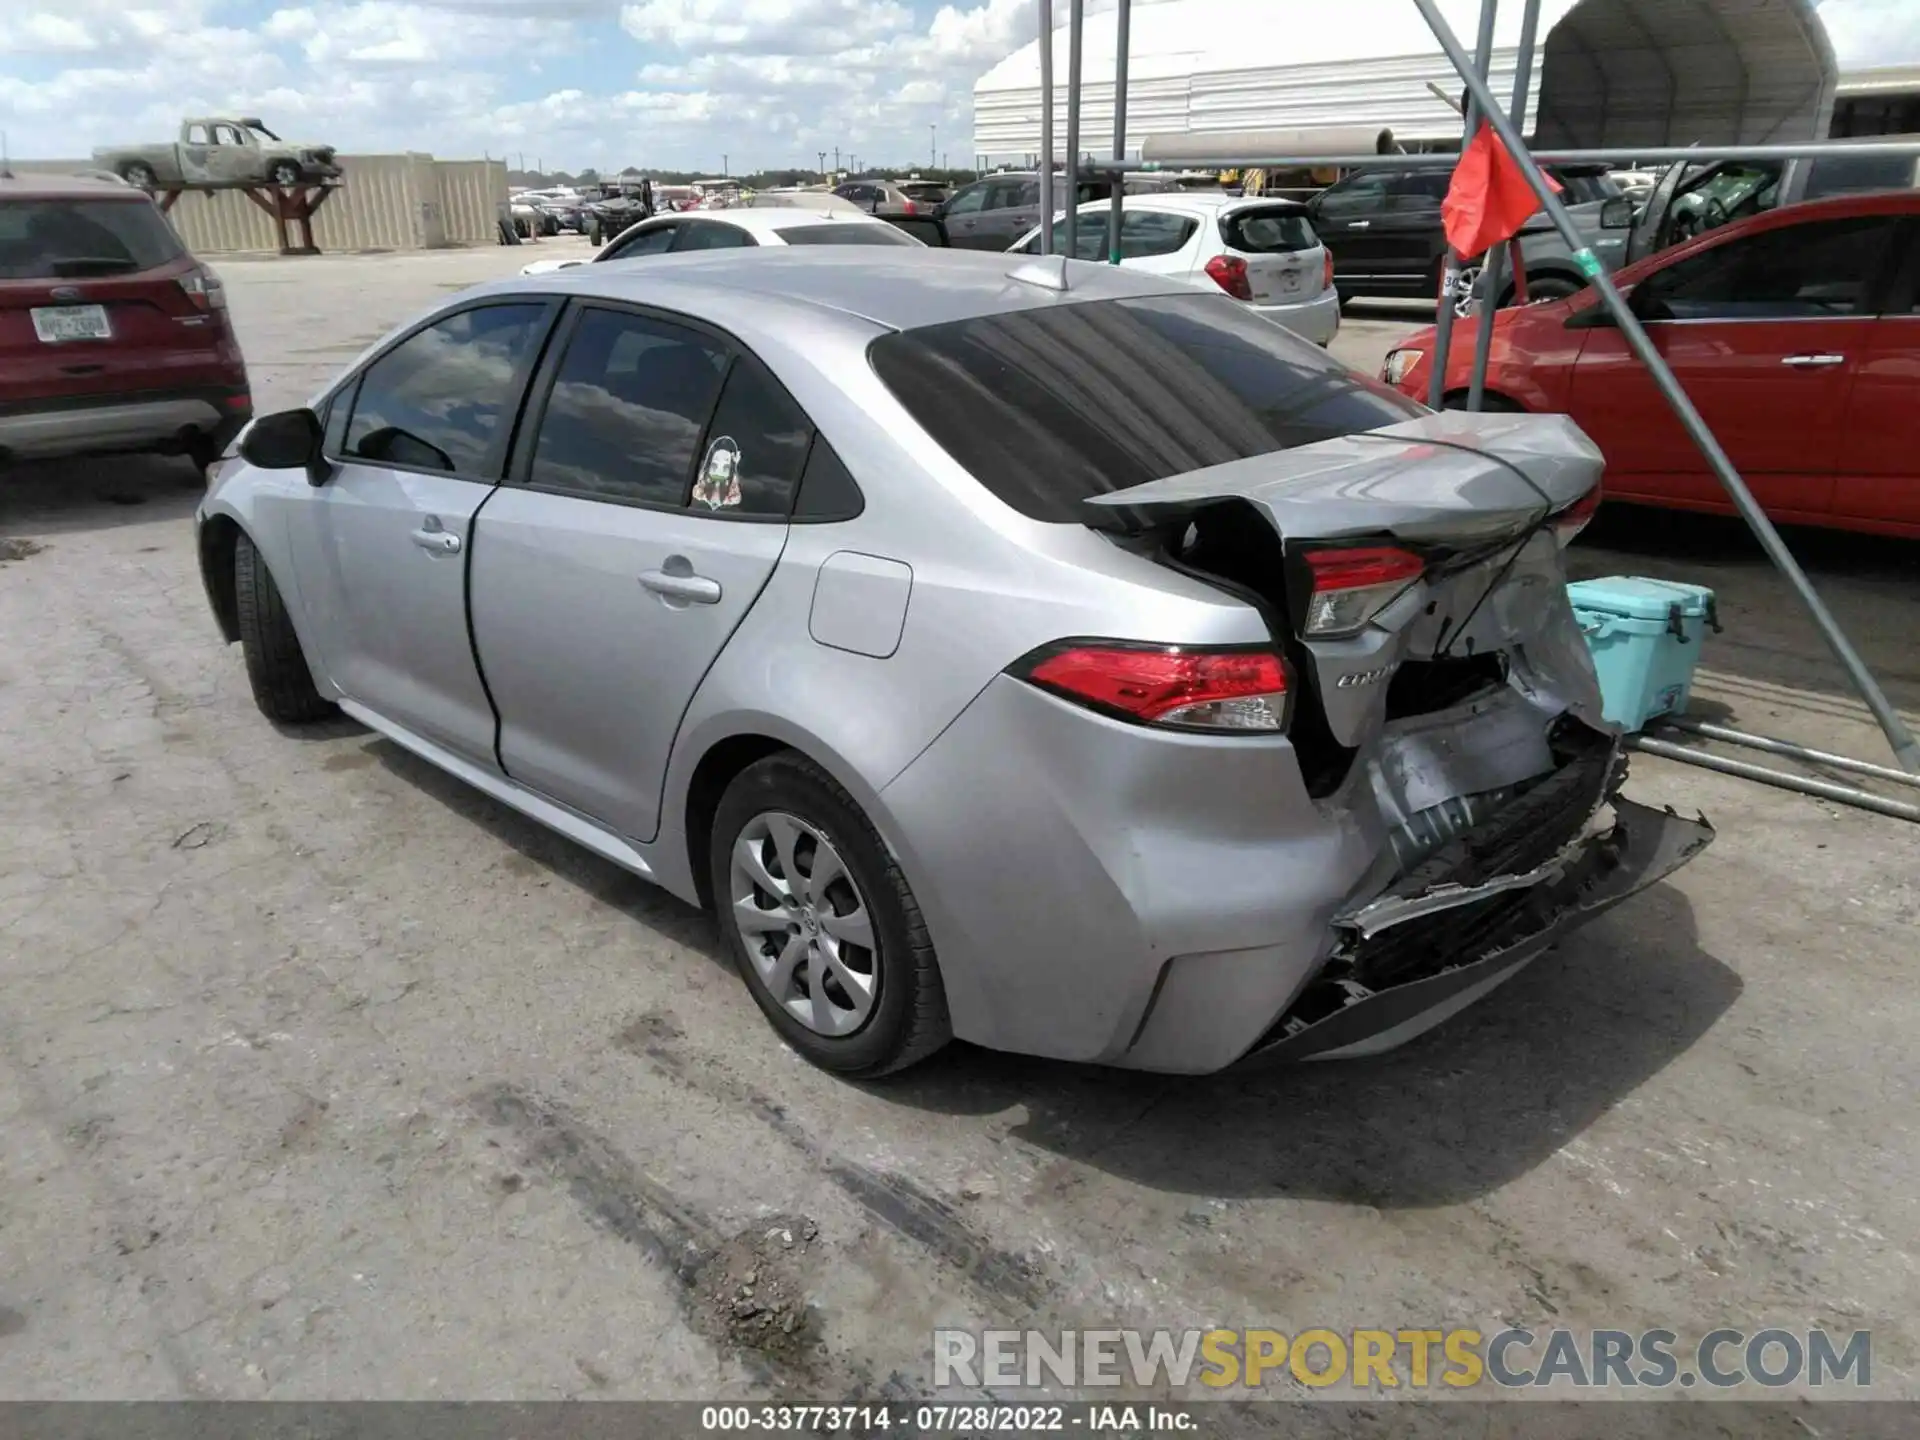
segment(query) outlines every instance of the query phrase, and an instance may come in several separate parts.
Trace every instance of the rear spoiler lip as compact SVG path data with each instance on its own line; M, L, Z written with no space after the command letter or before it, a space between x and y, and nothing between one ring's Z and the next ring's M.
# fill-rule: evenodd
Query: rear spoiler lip
M1085 504L1128 512L1146 525L1223 501L1242 500L1264 511L1282 535L1332 539L1387 534L1412 542L1489 542L1522 533L1587 495L1598 482L1604 462L1596 446L1565 416L1433 412L1396 424L1191 471L1087 499Z

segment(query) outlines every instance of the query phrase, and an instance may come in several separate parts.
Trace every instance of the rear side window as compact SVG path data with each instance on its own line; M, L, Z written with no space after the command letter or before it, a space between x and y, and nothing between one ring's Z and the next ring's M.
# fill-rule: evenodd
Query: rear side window
M784 517L791 512L813 434L805 414L758 362L743 354L733 362L707 433L701 463L694 476L691 497L693 509L727 514Z
M547 307L539 304L510 304L466 309L413 335L372 363L362 375L342 457L490 479L494 444L504 441L503 418L510 416L518 398L516 379L543 327Z
M848 222L794 227L781 231L781 238L788 246L821 245L913 246L917 243L890 223L866 224Z
M1320 243L1305 212L1289 207L1271 207L1262 209L1243 209L1224 215L1219 222L1222 241L1229 248L1243 253L1264 254L1291 253L1313 248Z
M185 252L178 238L153 206L143 199L111 200L50 198L0 201L0 279L47 279L136 273L175 260Z
M1916 161L1911 156L1885 159L1849 157L1824 157L1812 161L1802 197L1809 200L1838 194L1914 188L1916 179Z
M1226 298L1198 294L1067 304L973 318L884 336L869 348L873 368L902 404L941 446L997 497L1028 517L1055 522L1108 523L1101 513L1080 501L1157 479L1410 419L1425 409Z
M758 245L755 238L737 226L714 222L693 221L680 225L678 236L672 246L673 253L711 249L748 248Z
M661 506L684 505L695 458L718 397L730 356L716 341L684 327L620 311L588 310L573 331L541 418L528 480L534 486L597 499Z

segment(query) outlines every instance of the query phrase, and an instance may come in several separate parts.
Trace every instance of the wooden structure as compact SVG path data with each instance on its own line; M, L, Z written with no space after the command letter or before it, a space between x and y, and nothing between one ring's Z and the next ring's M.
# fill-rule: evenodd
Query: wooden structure
M158 207L164 213L169 212L187 190L241 189L251 203L273 220L281 255L317 255L321 253L313 238L312 221L314 215L340 185L335 182L330 184L303 184L285 187L265 184L236 187L184 186L167 187L159 192ZM298 229L299 243L295 244L291 227Z

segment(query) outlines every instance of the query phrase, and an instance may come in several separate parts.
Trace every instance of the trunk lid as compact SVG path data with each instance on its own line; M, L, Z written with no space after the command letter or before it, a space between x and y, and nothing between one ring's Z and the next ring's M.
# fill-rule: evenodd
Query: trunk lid
M1397 424L1178 475L1090 499L1087 504L1120 509L1137 527L1170 533L1190 521L1171 558L1184 567L1224 580L1263 601L1278 637L1310 681L1308 698L1336 746L1352 751L1390 721L1445 709L1513 674L1536 701L1607 730L1590 659L1565 593L1561 546L1551 520L1586 498L1599 482L1604 461L1596 447L1566 417L1442 412ZM1354 634L1309 639L1298 625L1312 590L1308 551L1361 542L1406 547L1427 565ZM1245 532L1249 510L1269 527L1279 544L1249 545Z
M1253 304L1282 304L1310 300L1321 293L1325 276L1325 252L1314 232L1304 206L1287 202L1236 207L1219 217L1220 240L1227 253L1245 262Z

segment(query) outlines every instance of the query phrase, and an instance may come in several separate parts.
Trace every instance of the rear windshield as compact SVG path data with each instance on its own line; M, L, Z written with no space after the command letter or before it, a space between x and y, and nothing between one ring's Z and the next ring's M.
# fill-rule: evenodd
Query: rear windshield
M134 273L171 261L183 253L181 242L158 212L146 200L59 199L0 199L0 279L44 279Z
M916 245L916 241L900 233L895 226L885 223L828 223L819 225L792 227L781 231L781 238L788 246L807 245Z
M1320 243L1305 213L1293 206L1237 210L1222 217L1219 223L1223 243L1229 248L1240 252L1257 254L1288 253L1314 248Z
M871 361L883 382L938 443L998 498L1032 519L1100 525L1124 520L1080 501L1149 481L1394 423L1425 413L1423 407L1223 296L1198 294L1057 305L980 317L887 335L870 346Z

